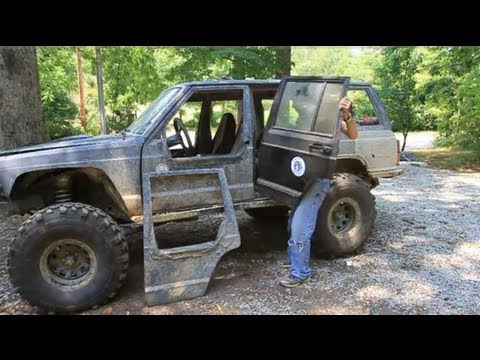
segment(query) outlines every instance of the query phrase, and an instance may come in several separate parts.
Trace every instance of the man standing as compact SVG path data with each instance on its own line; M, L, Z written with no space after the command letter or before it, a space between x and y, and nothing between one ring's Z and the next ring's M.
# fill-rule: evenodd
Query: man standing
M292 213L290 220L290 237L288 241L287 253L290 265L290 275L279 283L286 287L294 287L303 283L311 275L310 259L311 238L315 229L318 212L329 189L330 179L315 179L311 185L302 196L299 203ZM349 99L345 97L340 102L340 108L343 114L343 120L341 125L341 129L349 138L354 139L358 138L358 133L356 125L351 113L352 103Z

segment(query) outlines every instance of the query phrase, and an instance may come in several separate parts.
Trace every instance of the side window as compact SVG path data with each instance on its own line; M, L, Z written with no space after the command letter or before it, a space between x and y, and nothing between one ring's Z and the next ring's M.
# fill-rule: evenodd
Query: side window
M201 114L202 102L198 101L188 102L184 103L174 116L173 119L178 118L184 124L189 136L191 142L193 146L195 146L196 134ZM169 136L171 140L176 133L175 126L172 120L167 127L166 133L167 139ZM183 148L180 142L179 141L174 145L170 146L170 150L182 150ZM188 144L185 132L180 129L179 136L183 137L182 138L183 144Z
M375 108L370 99L366 90L358 89L352 89L347 92L347 96L353 101L353 116L358 125L362 126L375 125L380 124L376 113Z
M166 140L172 158L193 157L236 153L243 149L243 144L240 132L243 109L243 90L233 89L225 89L221 90L199 90L193 93L187 101L183 103L175 115L170 119L166 128Z

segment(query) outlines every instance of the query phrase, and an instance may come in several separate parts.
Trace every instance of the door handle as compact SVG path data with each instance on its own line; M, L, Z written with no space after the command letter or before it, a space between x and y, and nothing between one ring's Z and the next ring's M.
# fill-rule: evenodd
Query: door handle
M332 147L327 145L323 145L319 143L311 143L313 144L309 144L309 151L312 152L320 152L326 154L330 154L332 150Z

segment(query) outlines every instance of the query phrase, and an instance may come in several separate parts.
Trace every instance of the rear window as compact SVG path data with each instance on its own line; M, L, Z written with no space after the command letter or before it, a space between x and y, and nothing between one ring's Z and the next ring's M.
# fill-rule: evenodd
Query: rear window
M375 108L366 90L360 89L350 89L346 95L353 101L353 117L357 124L361 127L365 126L378 125L379 123L378 116L375 110Z

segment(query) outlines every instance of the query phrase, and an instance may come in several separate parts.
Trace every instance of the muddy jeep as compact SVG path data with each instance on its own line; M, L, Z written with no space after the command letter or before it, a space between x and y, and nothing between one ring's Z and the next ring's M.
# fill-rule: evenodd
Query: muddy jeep
M330 257L347 256L361 249L371 232L375 217L375 204L370 189L376 186L379 178L399 175L399 148L384 109L374 89L368 84L350 82L348 78L294 77L281 80L230 80L183 83L167 89L122 134L99 136L73 136L38 145L0 152L0 202L3 215L30 213L31 217L21 226L11 244L8 265L11 280L22 296L33 304L49 311L66 312L83 310L106 302L114 297L126 278L129 257L127 244L120 225L130 222L133 216L143 215L143 239L146 301L152 305L203 296L218 260L227 252L241 245L234 209L243 209L250 215L259 219L286 216L314 178L331 178L329 192L320 210L312 247L315 254ZM197 244L164 249L155 238L153 216L157 214L179 214L193 210L200 212L213 207L223 209L225 215L215 239ZM346 92L356 103L354 116L359 128L359 138L353 141L340 133L341 115L338 104ZM299 106L304 107L303 116L296 112Z

